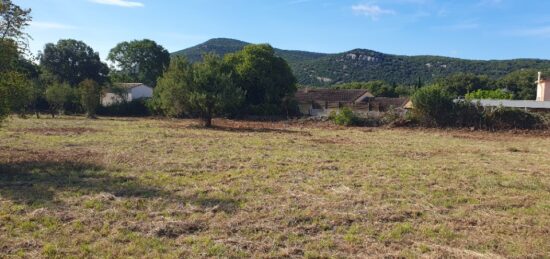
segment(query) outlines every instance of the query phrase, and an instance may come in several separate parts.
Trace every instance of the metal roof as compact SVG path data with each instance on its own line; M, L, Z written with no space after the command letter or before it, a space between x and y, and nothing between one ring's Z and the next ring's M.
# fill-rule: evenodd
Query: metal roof
M323 102L335 102L352 103L360 100L365 97L375 97L365 89L319 89L300 89L296 92L295 97L296 100L301 103L305 103L314 101Z
M550 101L546 101L522 100L490 100L487 99L483 100L473 100L470 102L475 103L479 103L481 106L496 107L500 106L512 108L517 108L540 109L550 109Z
M137 87L144 85L143 83L115 83L114 85L121 88L128 89L128 90Z

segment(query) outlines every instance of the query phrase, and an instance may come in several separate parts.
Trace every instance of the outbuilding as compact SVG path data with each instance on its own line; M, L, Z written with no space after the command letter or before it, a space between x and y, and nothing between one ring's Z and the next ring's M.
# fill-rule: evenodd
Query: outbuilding
M102 106L110 106L121 103L126 102L130 102L136 100L149 98L153 98L153 88L141 83L116 83L112 89L106 91L103 96L101 102Z

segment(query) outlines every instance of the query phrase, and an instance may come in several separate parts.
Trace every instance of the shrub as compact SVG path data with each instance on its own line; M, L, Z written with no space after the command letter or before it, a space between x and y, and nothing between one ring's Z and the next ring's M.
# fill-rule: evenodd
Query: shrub
M334 111L330 114L329 119L334 123L338 125L345 126L355 126L359 125L361 120L360 119L352 110L352 109L348 107L344 107L338 111Z
M49 105L52 117L55 117L55 114L60 112L60 111L65 105L69 100L70 96L73 95L74 90L67 84L53 83L52 85L48 86L45 92L45 98Z
M81 104L85 111L87 116L90 118L94 118L96 114L96 111L100 103L101 93L101 89L98 83L92 80L88 79L83 81L79 84Z
M483 107L477 104L474 104L468 101L459 101L454 104L453 113L454 122L454 126L461 127L468 127L483 128L484 114L485 111Z
M487 109L484 114L485 124L488 129L493 130L520 129L533 129L543 125L543 119L539 115L526 111L519 109L515 109L500 107L492 109Z
M149 100L143 99L138 100L134 100L130 102L126 102L120 103L105 107L101 106L98 109L97 114L104 116L137 116L135 117L144 116L148 116L152 114L149 108L150 107Z
M454 121L453 115L454 103L452 96L447 93L443 88L438 85L427 86L416 91L412 97L412 101L414 106L415 117L423 124L430 126L439 126L437 127L452 125Z
M501 89L491 90L487 90L477 89L479 90L470 93L466 95L466 99L468 100L481 99L488 99L505 100L509 100L513 98L513 95Z

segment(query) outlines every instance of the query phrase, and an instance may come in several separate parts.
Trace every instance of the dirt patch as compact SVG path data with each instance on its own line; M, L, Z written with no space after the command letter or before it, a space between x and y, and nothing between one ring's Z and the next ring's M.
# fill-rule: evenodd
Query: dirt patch
M94 129L95 128L78 127L74 127L72 128L25 128L17 130L17 132L31 133L36 134L50 136L57 136L62 135L60 136L69 135L78 135L102 132L102 130Z
M0 146L0 163L22 163L59 162L82 163L87 163L101 161L103 157L103 155L97 152L86 149L79 148L75 149L67 149L45 150L4 147Z
M196 221L191 222L169 222L164 224L156 229L155 230L155 235L159 237L176 238L183 235L193 234L205 230L208 226L204 222Z

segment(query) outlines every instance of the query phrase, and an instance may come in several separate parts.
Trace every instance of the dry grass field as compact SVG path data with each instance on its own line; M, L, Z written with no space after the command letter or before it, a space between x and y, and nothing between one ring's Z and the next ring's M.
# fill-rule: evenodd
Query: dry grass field
M114 258L118 257L153 258L254 257L275 258L286 257L329 258L402 257L456 257L477 258L520 257L550 257L550 136L520 134L433 130L342 128L296 123L249 123L217 120L215 129L201 129L188 120L112 119L87 120L79 117L63 117L59 119L10 119L0 130L0 258Z

